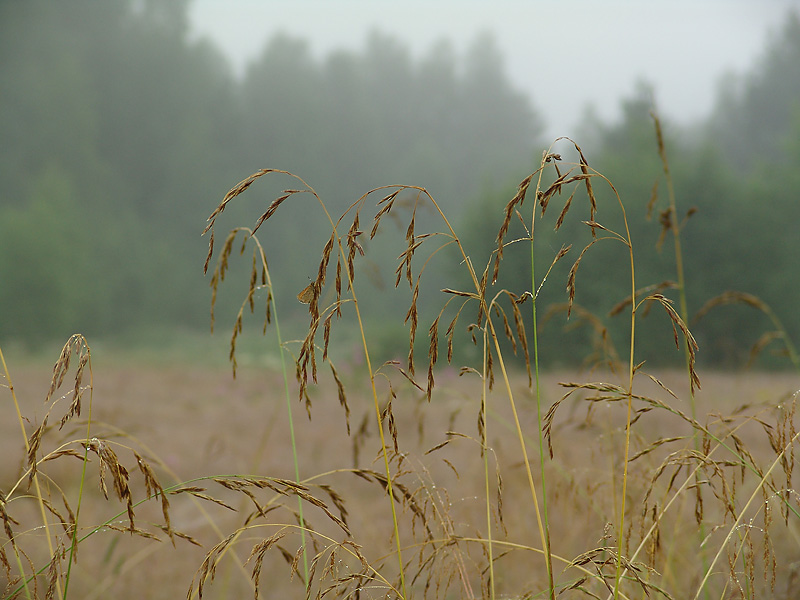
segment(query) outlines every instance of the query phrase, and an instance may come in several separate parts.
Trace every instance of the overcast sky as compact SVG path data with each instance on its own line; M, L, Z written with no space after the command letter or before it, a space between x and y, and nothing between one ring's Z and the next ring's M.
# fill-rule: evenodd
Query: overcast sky
M617 117L620 100L632 93L639 78L654 85L660 113L682 124L689 124L709 114L720 79L727 71L740 74L755 68L769 37L779 31L788 9L800 10L800 0L458 0L193 0L191 13L194 35L209 37L228 57L238 73L256 56L273 33L283 32L308 40L315 55L321 58L336 48L361 49L369 30L379 30L403 40L415 57L425 54L433 43L445 37L460 51L481 32L493 31L505 57L508 75L517 87L530 94L534 107L544 119L548 139L560 135L575 135L575 128L590 104L604 120Z

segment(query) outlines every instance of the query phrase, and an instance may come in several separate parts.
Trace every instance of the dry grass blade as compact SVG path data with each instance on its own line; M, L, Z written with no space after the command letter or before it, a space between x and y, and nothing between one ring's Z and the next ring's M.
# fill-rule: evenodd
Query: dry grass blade
M433 322L429 330L429 334L430 342L428 356L429 354L429 363L426 395L429 402L430 402L435 381L434 376L434 368L438 358L438 347L439 343L438 330L439 319L441 315L439 315Z

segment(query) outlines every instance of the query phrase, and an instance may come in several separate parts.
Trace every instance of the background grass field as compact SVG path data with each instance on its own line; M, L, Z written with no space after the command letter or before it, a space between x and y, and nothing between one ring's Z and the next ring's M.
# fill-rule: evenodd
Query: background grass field
M155 464L163 463L162 485L213 474L256 473L291 478L293 472L280 373L268 368L242 366L235 381L224 365L213 368L186 365L156 366L131 359L99 356L98 362L109 363L95 374L95 434L121 444L117 452L123 462L131 462L123 447L134 446ZM606 522L612 522L617 439L624 434L624 411L604 405L588 412L588 403L575 399L565 406L553 429L554 461L548 464L553 512L551 531L558 553L570 557L600 544ZM473 380L446 373L430 404L410 385L399 393L393 407L402 446L418 469L422 464L444 496L457 534L474 536L474 524L481 521L483 476L475 460L476 442L464 439L455 446L427 456L423 452L445 439L443 431L474 431L480 400ZM80 598L182 598L206 551L179 539L176 546L110 531L82 542L71 593ZM798 383L792 374L743 372L703 374L697 401L700 415L729 414L770 416L778 400L788 402ZM304 476L355 467L353 438L345 435L343 414L334 391L324 387L313 391L313 419L298 419L298 448ZM493 409L487 434L504 476L504 511L509 540L525 544L537 535L514 441L507 409ZM338 473L323 479L348 496L349 521L355 537L368 547L389 548L390 524L385 521L381 490L347 473ZM686 597L697 583L696 525L691 501L686 501L664 535L662 551L670 555L670 571L661 575L675 598ZM772 551L779 557L774 593L762 585L753 597L793 598L800 573L800 528L794 519L771 536ZM171 517L174 527L209 545L220 539L200 508L204 508L220 532L230 532L242 517L216 505L200 506L188 501L174 506ZM50 365L10 362L25 413L35 422L47 390ZM527 589L542 577L538 555L498 562L500 597ZM15 420L3 419L0 428L2 489L9 489L24 461ZM288 581L289 566L277 555L264 568L263 581L269 581L265 597L302 597L304 590L298 580ZM231 561L223 561L208 597L215 598L250 595L248 580ZM634 449L645 447L648 439L692 433L684 424L657 416L642 419ZM119 504L102 498L95 475L87 483L84 514L99 522L119 513ZM355 369L348 378L353 424L371 416L370 398ZM559 382L602 379L598 374L562 372L545 375L542 391L547 404L564 395ZM763 432L754 427L742 437L751 453L760 459L773 453ZM528 432L536 428L532 399L525 398L526 376L514 375L515 386L521 390L522 418ZM377 437L373 429L362 439L358 467L375 468ZM51 474L61 482L76 482L80 464L76 460ZM655 454L640 459L639 485L643 485L662 455ZM35 520L34 500L29 497L13 502L14 515L27 514ZM714 578L714 597L738 597L721 591L728 574L724 564ZM673 372L662 378L676 392L684 385L685 373ZM257 531L240 545L238 557L242 562L259 535ZM157 505L141 512L139 519L160 518ZM764 512L753 511L753 529L760 528ZM80 433L67 427L59 436L68 440ZM477 566L465 557L465 569L474 576ZM247 512L247 503L234 497L232 505ZM225 491L211 484L208 491L223 497ZM28 531L25 536L41 540L41 531ZM440 459L447 458L459 472L459 477ZM737 494L743 498L752 490L744 486ZM322 524L319 516L308 514L310 520Z

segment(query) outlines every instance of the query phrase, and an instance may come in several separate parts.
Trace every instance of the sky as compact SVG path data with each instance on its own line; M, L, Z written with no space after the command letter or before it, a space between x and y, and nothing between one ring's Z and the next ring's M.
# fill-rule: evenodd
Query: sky
M800 10L800 0L481 0L194 0L190 11L193 36L209 38L223 51L238 74L243 72L248 62L257 57L268 39L278 31L308 40L313 54L321 59L335 49L362 49L369 31L379 30L404 41L414 57L424 56L435 42L446 38L460 52L481 32L492 31L505 58L507 73L515 87L527 93L544 123L546 138L575 134L589 107L606 122L619 116L620 101L632 95L641 80L653 86L659 113L666 119L686 127L706 117L713 107L720 81L726 74L743 74L755 69L770 37L779 31L788 9Z

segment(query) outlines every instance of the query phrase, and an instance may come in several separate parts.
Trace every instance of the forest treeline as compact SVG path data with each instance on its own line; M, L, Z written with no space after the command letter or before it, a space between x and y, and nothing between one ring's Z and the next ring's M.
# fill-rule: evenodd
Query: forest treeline
M0 338L34 344L80 332L103 339L157 330L207 330L210 294L202 269L208 240L200 236L207 217L231 186L262 167L293 171L314 187L336 216L369 189L388 184L424 185L439 202L479 263L488 259L505 204L522 178L537 167L546 141L534 102L515 88L504 73L503 58L490 35L477 37L462 55L444 40L418 59L394 36L372 33L359 51L340 51L314 58L306 41L282 35L266 40L261 54L238 79L214 46L189 34L186 2L78 1L66 3L32 0L0 3L0 306ZM800 289L793 265L800 254L800 202L800 21L790 15L754 70L722 83L716 108L708 121L686 132L664 123L679 211L695 210L684 231L689 312L729 288L758 295L775 310L791 333L800 333L800 317L795 309ZM582 144L590 164L612 180L628 207L641 285L675 279L671 241L656 249L666 194L651 115L653 99L645 85L625 101L622 121L587 121ZM294 296L316 273L320 252L331 231L324 215L307 195L281 207L280 221L261 230L279 303L288 320L303 313ZM727 307L695 326L704 361L718 365L739 365L770 322L751 307ZM387 305L406 303L408 295L388 293L394 285L393 259L403 250L405 230L383 226L390 241L367 244L368 304L377 309L376 332L394 345L397 330L381 330L381 314ZM621 300L614 264L626 263L605 249L581 273L575 300L613 328L608 310ZM251 225L283 188L297 188L296 180L263 178L225 212L227 225ZM556 314L542 327L558 362L586 357L592 334L575 331L576 316L565 332L563 315ZM247 264L231 274L242 282L221 291L217 318L228 327L247 288ZM542 263L549 263L548 251L585 233L577 221L558 232L542 233ZM458 265L431 262L429 288L459 285ZM509 255L503 286L525 289L525 252ZM546 297L553 304L565 301L566 271L553 273ZM418 214L419 228L441 229L432 210ZM657 205L647 214L655 189ZM672 336L668 322L657 327ZM638 345L646 350L650 333Z

